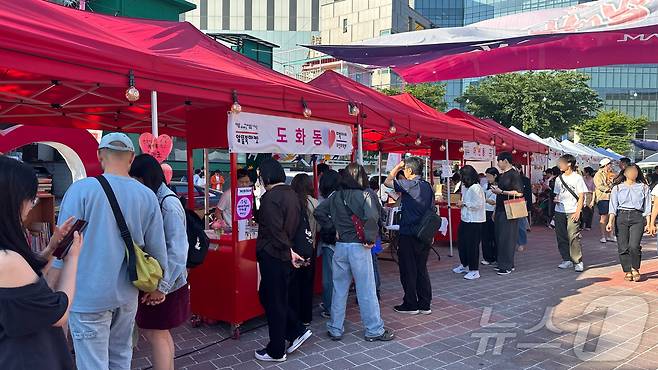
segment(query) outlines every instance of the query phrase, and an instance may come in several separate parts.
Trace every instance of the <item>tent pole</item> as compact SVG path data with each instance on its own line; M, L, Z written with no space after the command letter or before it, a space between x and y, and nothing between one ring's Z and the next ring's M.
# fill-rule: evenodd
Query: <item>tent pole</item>
M209 173L209 162L208 155L209 153L207 148L204 148L203 151L204 173L205 182L204 189L204 214L208 214L210 206L209 205L209 184L210 184L208 175ZM204 216L205 224L205 229L209 229L209 218Z
M158 127L158 117L157 96L157 92L152 90L151 95L151 120L152 132L153 136L157 138L159 136Z
M192 210L195 209L195 203L194 196L189 196L195 194L193 179L194 173L193 150L188 136L186 143L187 161L187 186L188 190L187 203L187 207Z
M448 225L449 247L449 256L452 257L453 255L453 238L452 231L451 200L450 181L448 177L445 177L447 186L447 199L448 221ZM449 160L449 144L448 140L445 140L446 161L448 166L450 165Z
M361 165L363 165L363 131L362 124L358 122L357 131L358 129L357 134L358 135L357 142L357 162Z
M382 154L381 149L378 153L378 181L380 190L381 192L382 180Z

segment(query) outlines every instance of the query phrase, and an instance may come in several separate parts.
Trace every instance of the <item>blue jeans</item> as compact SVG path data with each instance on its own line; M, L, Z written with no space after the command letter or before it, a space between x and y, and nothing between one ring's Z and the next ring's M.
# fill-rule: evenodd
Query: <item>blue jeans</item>
M527 231L529 224L528 219L529 218L526 217L519 219L519 232L518 245L522 246L526 246L527 244Z
M381 318L379 303L377 299L371 251L359 243L343 243L337 242L333 259L333 296L331 310L331 318L327 324L328 331L334 336L342 336L344 329L344 322L348 295L351 282L354 278L361 317L365 330L365 337L375 337L384 334L384 324Z
M69 319L69 326L75 350L77 370L97 370L116 369L127 370L131 369L132 351L132 336L138 301L135 301L108 311L93 313L70 312Z
M333 262L334 250L327 244L321 243L322 253L322 284L323 288L322 295L322 300L325 312L331 312L331 308L333 288L333 281L332 266Z

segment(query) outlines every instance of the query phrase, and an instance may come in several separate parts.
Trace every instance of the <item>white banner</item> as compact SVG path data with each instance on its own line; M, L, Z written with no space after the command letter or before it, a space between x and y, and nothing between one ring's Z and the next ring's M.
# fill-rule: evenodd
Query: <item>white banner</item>
M490 162L494 160L495 156L495 148L490 145L479 144L475 142L464 142L463 145L464 152L463 153L463 159L473 161L486 161Z
M238 114L228 114L228 141L230 153L279 153L351 155L353 150L352 131L351 126L306 119L299 119L242 112Z

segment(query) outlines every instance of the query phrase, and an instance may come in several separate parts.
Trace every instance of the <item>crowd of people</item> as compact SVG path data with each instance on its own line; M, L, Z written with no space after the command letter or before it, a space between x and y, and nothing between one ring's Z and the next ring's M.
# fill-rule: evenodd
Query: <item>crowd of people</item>
M0 157L0 237L0 361L5 369L74 369L65 335L73 341L77 369L130 369L135 328L147 338L152 349L154 370L174 369L174 343L169 331L183 324L191 315L186 263L188 244L184 204L167 185L160 163L147 154L136 156L132 141L125 134L104 135L99 145L98 155L104 175L75 182L63 197L56 229L47 248L37 255L28 244L23 223L38 200L36 175L28 165L7 157ZM309 328L313 317L313 280L316 256L322 256L322 282L321 317L326 318L327 337L338 342L343 338L348 295L354 286L366 341L391 341L396 335L382 320L380 301L380 281L377 254L381 251L385 205L400 206L398 261L404 298L392 310L407 315L432 315L432 288L426 262L432 245L417 234L428 213L435 212L435 192L424 178L422 159L409 156L393 167L387 177L369 179L364 167L354 162L337 172L325 164L318 165L319 195L317 200L312 176L299 173L288 186L283 166L274 159L264 159L258 167L258 181L265 189L255 216L259 226L256 248L260 277L259 297L268 322L269 344L253 354L259 361L284 361L313 335ZM639 167L629 161L620 161L621 173L613 172L611 159L602 159L598 172L587 166L580 174L573 155L560 156L557 167L546 172L541 189L545 196L547 224L554 228L562 269L585 270L580 232L591 228L595 206L600 216L601 243L617 242L620 263L628 281L640 281L641 236L656 233L658 190L648 183ZM512 153L499 153L496 166L480 174L470 165L462 166L454 180L462 199L456 204L461 210L458 238L460 264L452 270L468 280L480 279L480 265L495 267L498 275L509 275L515 270L515 253L526 249L533 205L530 181L514 163ZM163 271L152 292L140 292L131 280L127 238L161 266ZM52 257L55 249L77 220L89 222L83 234L75 231L72 245L63 259ZM231 191L224 192L216 216L231 223ZM254 182L246 170L237 171L238 187L252 187ZM224 188L223 176L215 172L211 178L212 188ZM510 211L511 204L521 202L527 217Z

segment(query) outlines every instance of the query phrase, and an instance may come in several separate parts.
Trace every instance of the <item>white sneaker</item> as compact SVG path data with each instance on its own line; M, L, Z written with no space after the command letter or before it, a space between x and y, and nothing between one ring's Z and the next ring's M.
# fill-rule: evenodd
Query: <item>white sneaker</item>
M570 261L563 261L562 263L558 265L558 268L563 269L565 269L570 268L574 266L572 262Z
M600 240L601 243L607 243L607 239L604 237L603 236Z
M490 262L489 262L485 260L481 260L480 264L481 263L483 265L490 265Z
M475 270L477 271L471 271L467 273L464 277L464 279L471 280L479 279L480 277L479 271Z
M304 333L294 340L289 348L286 350L287 354L291 354L301 346L307 339L311 337L312 334L311 330L307 329Z
M574 268L576 272L583 272L584 270L584 266L583 262L579 262L581 263L576 264Z
M266 349L262 349L262 350L255 351L255 358L260 361L269 362L282 362L286 361L287 357L285 353L284 353L283 357L282 357L278 359L273 358L267 353Z
M607 238L607 241L613 242L617 242L617 238L616 236L612 236L612 237Z
M460 265L458 266L452 270L453 272L458 274L463 273L468 273L469 271L469 269L468 268L463 266L464 265Z

